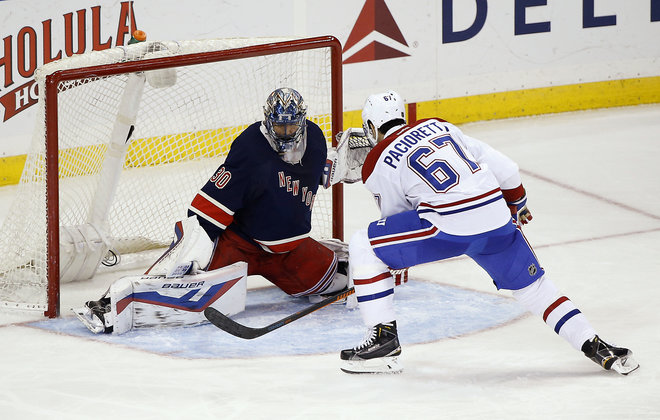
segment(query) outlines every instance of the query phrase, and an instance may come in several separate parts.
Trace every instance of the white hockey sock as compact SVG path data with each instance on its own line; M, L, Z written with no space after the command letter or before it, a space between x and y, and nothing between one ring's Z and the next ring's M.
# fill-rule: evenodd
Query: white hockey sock
M596 333L586 318L567 296L561 295L556 287L550 280L544 276L525 288L513 291L513 297L528 310L536 315L542 316L545 323L549 326L560 336L570 343L575 349L580 350L584 342L592 338Z
M394 279L388 269L385 273L369 278L354 278L355 288L358 303L361 315L365 325L369 327L385 322L390 322L396 319L393 305L394 297Z
M369 242L366 229L355 233L351 239L349 247L349 266L361 315L365 325L371 327L377 324L391 321L396 319L393 305L394 295L394 279L389 269L375 254Z

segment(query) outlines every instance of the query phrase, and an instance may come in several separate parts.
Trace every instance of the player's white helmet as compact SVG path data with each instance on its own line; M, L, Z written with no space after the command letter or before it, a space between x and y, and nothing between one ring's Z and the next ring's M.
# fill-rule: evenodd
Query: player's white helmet
M302 97L296 90L289 88L280 88L272 92L267 99L264 108L264 123L267 131L275 142L276 151L281 154L294 149L303 137L306 127L306 112L307 108Z
M399 120L403 120L401 124L405 123L405 110L403 101L399 94L391 90L386 92L370 95L367 99L363 108L362 113L363 127L368 139L375 145L377 141L378 133L373 131L369 123L377 130L390 121Z

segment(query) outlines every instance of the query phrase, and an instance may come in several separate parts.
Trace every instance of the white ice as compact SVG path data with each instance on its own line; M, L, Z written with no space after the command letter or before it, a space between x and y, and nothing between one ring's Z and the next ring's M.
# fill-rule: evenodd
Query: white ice
M24 323L30 315L0 312L0 419L317 419L409 419L660 419L660 363L653 352L660 348L660 186L660 104L466 124L463 131L491 144L519 162L534 219L524 230L549 276L582 311L604 339L631 348L642 367L626 377L602 370L566 343L537 317L527 316L503 326L465 336L403 347L404 373L397 375L346 375L339 370L339 350L325 354L227 359L187 359L147 352L128 347L37 329ZM477 291L496 293L489 278L469 259L461 258L413 268L410 281L435 281ZM346 238L378 216L374 202L361 185L346 186ZM110 280L96 279L88 285L64 288L61 306L69 307L96 296ZM0 220L4 215L14 187L0 188ZM439 303L419 300L419 312ZM284 327L295 336L296 323Z

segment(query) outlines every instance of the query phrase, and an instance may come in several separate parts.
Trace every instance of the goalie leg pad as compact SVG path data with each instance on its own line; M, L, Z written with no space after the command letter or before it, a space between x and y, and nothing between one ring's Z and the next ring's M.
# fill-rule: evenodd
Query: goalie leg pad
M328 239L323 239L319 240L322 245L336 253L339 262L348 262L348 244L338 239L332 238Z
M204 309L210 306L227 315L233 315L243 311L245 307L247 284L247 263L240 262L215 270L193 275L186 275L181 278L169 279L162 276L154 276L148 275L123 277L112 284L109 291L110 301L110 311L104 316L113 322L113 333L122 334L134 328L193 326L208 322L203 313ZM90 322L95 329L101 332L99 322ZM81 320L90 330L95 331L79 316ZM78 311L74 310L78 316Z
M110 248L110 244L99 227L93 224L89 223L88 224L73 226L60 226L60 283L82 280L86 280L93 277L98 267Z
M311 303L317 303L324 299L325 296L340 290L353 287L353 283L350 277L350 272L348 264L348 244L338 239L333 238L318 240L322 245L331 250L337 255L338 265L337 271L334 276L331 283L319 294L308 295ZM344 299L334 303L339 304L345 304L350 309L357 307L357 299L354 293Z
M131 277L122 279L111 286L110 293L114 318L114 332L120 334L134 328L142 328L172 326L192 326L208 322L203 313L204 309L210 306L227 315L233 315L243 311L245 307L247 283L247 263L240 262L219 269L194 275L189 275L174 279L150 276Z

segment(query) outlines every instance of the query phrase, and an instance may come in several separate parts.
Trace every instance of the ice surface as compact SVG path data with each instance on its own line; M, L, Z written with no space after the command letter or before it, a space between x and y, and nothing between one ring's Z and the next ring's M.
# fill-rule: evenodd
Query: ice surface
M367 418L414 419L660 419L660 365L653 352L660 347L660 282L660 168L660 104L468 124L463 131L493 145L519 162L534 219L524 230L549 276L582 311L605 340L631 348L642 367L627 378L602 370L567 344L535 316L518 316L507 292L496 292L489 278L470 259L462 258L412 268L410 283L396 295L405 370L399 375L346 375L339 370L339 349L361 341L362 331L357 314L332 306L256 340L239 342L210 326L164 331L137 331L123 337L103 337L89 335L69 318L49 321L15 313L0 312L0 419L178 419L182 418L253 419L350 419ZM346 238L378 216L371 196L361 185L346 186ZM299 305L274 289L255 289L252 304L274 310L272 315L241 320L261 327ZM63 310L101 294L113 279L103 275L84 285L66 285L62 292ZM0 188L0 218L4 215L14 187Z

